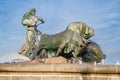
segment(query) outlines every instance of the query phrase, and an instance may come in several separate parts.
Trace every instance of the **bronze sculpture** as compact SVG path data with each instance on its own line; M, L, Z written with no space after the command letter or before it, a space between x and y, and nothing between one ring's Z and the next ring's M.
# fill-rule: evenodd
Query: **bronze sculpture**
M101 60L106 58L106 56L102 51L99 45L96 43L92 41L91 42L87 44L87 48L82 52L85 54L82 54L81 58L82 56L82 61L87 62L98 62L96 63L101 62Z
M25 45L24 43L20 49L19 49L18 53L21 54L21 53L24 54L28 52L28 51L32 51L32 49L36 48L38 45L38 43L40 39L41 32L38 30L37 29L37 25L38 27L37 23L38 21L42 23L44 23L43 19L39 17L38 17L35 15L36 11L33 7L31 10L30 8L30 11L24 14L22 21L23 26L27 26L26 40Z
M36 16L35 15L35 9L31 9L30 11L23 16L22 23L25 26L27 26L27 32L26 43L24 44L23 45L18 52L20 54L24 55L28 57L32 60L38 58L36 59L48 57L54 52L55 54L56 55L51 57L54 57L61 56L68 58L74 57L77 61L81 56L83 62L99 62L103 59L105 59L105 56L100 48L98 44L88 39L94 35L94 29L90 27L86 24L82 22L76 22L70 23L64 31L57 34L52 35L44 34L40 34L42 33L38 30L37 29L37 21L41 21L39 22L44 23L43 19ZM44 54L46 56L41 56ZM67 54L67 57L66 56Z
M86 46L83 42L81 37L80 37L78 33L70 30L66 30L64 31L54 35L49 35L45 34L41 35L41 39L39 45L38 49L39 48L35 53L36 54L38 54L39 55L44 48L47 52L51 52L50 51L55 53L56 55L54 56L60 56L58 55L63 53L62 52L66 53L64 52L68 53L72 52L72 54L76 59L77 57L77 55L81 53L84 49ZM32 57L33 59L33 56Z

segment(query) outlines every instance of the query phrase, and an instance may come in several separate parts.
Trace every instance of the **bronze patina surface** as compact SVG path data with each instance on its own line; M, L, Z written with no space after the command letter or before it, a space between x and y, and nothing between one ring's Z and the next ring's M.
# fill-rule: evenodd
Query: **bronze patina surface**
M52 57L62 56L66 58L67 59L74 58L78 61L81 60L85 62L91 63L98 62L96 63L101 62L101 60L106 58L105 53L104 55L99 45L93 41L90 40L90 39L94 34L94 30L93 28L88 26L86 23L80 22L73 22L68 25L66 29L66 30L63 31L53 35L46 34L42 34L42 32L37 29L38 25L38 22L44 23L43 19L35 15L36 10L33 7L31 10L24 14L22 21L22 24L27 27L26 41L21 47L18 52L20 54L26 56L32 60L37 59ZM51 54L54 53L54 56Z

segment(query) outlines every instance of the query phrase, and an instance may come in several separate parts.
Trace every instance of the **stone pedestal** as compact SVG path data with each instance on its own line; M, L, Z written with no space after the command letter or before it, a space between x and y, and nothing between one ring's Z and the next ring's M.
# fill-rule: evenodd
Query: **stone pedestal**
M50 63L46 64L38 63L30 64L32 63L26 63L22 64L21 63L17 64L0 64L0 80L120 80L120 66L116 65L98 65L82 64L61 64L53 63L55 64Z

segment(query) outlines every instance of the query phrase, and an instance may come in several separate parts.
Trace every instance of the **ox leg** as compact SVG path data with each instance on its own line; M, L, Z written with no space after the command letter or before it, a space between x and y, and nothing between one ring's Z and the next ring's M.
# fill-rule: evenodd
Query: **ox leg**
M75 52L72 52L73 57L77 60L78 59L76 55L75 56Z
M79 63L79 58L76 56L74 51L73 50L72 54L75 59L75 62L78 63Z
M62 51L62 49L60 47L57 51L57 52L55 56L57 57Z
M64 48L65 44L66 43L62 43L58 49L55 56L57 56L61 53L63 48Z

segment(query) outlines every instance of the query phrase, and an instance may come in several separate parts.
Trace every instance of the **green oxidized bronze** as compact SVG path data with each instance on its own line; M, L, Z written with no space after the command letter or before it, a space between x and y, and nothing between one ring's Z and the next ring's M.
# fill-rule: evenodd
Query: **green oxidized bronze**
M25 26L27 26L27 32L26 41L19 50L18 53L26 56L32 60L35 59L45 58L50 57L54 57L61 56L68 58L74 57L77 61L80 58L82 58L82 61L87 62L99 62L106 57L103 53L98 44L90 40L89 40L94 34L94 29L90 27L86 24L82 22L76 22L70 23L64 31L57 34L52 35L44 34L40 34L42 33L38 30L37 29L37 22L40 21L42 23L44 23L43 19L36 16L35 15L36 10L33 7L29 12L25 13L22 20L22 24ZM56 56L52 56L52 53L56 54L54 55ZM66 56L67 54L67 57Z
M81 53L84 49L86 46L83 42L81 36L76 32L70 30L66 30L62 32L54 35L50 35L44 34L41 36L41 39L39 45L39 50L36 50L38 51L34 53L37 53L39 55L42 50L44 49L48 51L53 51L54 52L56 56L60 56L58 55L63 53L61 52L65 52L68 53L72 52L72 54L76 59L77 57L77 55ZM33 56L32 57L33 59Z
M82 54L82 61L87 62L96 62L94 61L98 62L96 63L101 62L101 60L106 58L105 53L104 55L101 49L98 44L92 41L88 44L87 43L87 48L85 49L83 53L85 54Z

